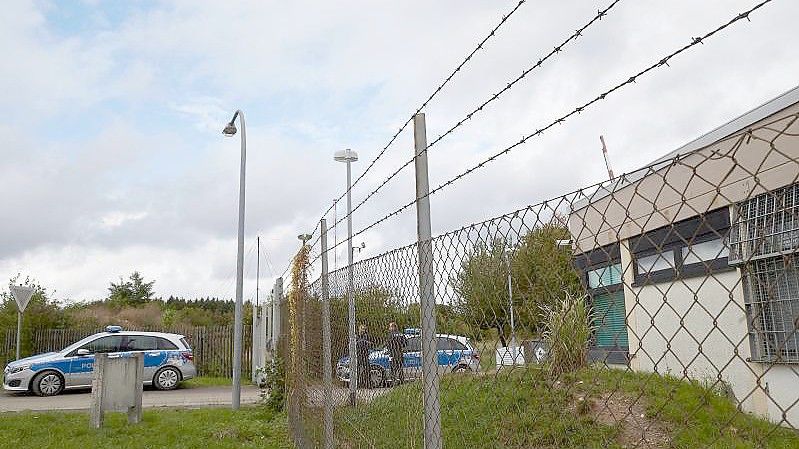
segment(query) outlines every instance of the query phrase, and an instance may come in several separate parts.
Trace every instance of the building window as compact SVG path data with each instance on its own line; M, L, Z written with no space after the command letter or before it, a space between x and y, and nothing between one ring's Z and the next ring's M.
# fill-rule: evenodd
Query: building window
M751 347L752 360L771 363L799 363L799 216L799 183L764 193L744 202L737 204L734 210L734 220L729 239L730 262L741 267L749 335Z
M608 287L622 283L622 274L621 263L612 265L591 270L587 272L587 281L589 289Z
M740 264L753 259L772 257L797 251L799 247L799 183L794 185L759 195L747 201L738 204L735 210L733 228L730 235L731 263Z
M577 255L575 259L576 266L582 271L584 280L591 303L591 308L593 317L592 324L594 328L593 342L589 351L589 359L594 362L613 364L628 364L628 336L626 322L626 310L624 298L623 279L623 270L620 260L620 247L617 243L595 249L591 251Z
M729 246L725 241L730 229L729 208L721 208L651 231L631 240L631 249L635 263L635 285L669 282L688 277L707 275L733 269L728 264Z
M725 244L723 239L719 238L691 245L682 248L682 259L683 265L702 264L721 258L727 258L729 254L729 250Z
M773 363L799 363L799 278L799 257L795 255L753 260L743 267L743 282L752 356L752 360Z
M636 257L637 265L637 274L647 276L656 273L667 271L672 272L676 267L673 251L666 251L646 256Z

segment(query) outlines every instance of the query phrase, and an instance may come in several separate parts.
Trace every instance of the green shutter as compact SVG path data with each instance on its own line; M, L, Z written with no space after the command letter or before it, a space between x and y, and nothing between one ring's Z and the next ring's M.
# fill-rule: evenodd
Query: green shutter
M595 318L594 323L595 328L596 344L599 347L617 347L628 348L628 340L627 329L625 321L626 316L623 291L613 292L614 293L598 294L593 296L593 310Z

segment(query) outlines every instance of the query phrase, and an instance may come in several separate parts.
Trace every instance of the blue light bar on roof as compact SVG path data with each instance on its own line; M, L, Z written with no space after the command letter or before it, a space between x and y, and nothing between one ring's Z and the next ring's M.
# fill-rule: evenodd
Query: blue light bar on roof
M110 325L106 327L106 332L111 333L115 333L123 331L121 326L114 325Z

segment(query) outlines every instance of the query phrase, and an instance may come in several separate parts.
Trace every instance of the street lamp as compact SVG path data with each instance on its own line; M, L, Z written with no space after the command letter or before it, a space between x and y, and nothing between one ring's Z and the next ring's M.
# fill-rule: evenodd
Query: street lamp
M353 247L353 259L354 257L354 252L356 251L359 253L366 248L365 242L361 242L361 243L359 246L355 247Z
M237 268L236 295L234 313L234 349L232 403L232 409L237 411L240 407L242 344L243 322L242 310L243 306L243 270L245 202L246 142L246 133L244 116L241 110L236 110L232 118L222 131L224 135L230 137L236 135L237 129L234 122L238 116L241 127L241 147L240 170L239 203L238 233Z
M352 219L351 188L351 163L358 160L358 156L356 152L350 149L337 151L334 155L334 160L338 162L346 163L347 183L346 198L347 196L347 225L348 235L347 239L348 253L348 279L347 294L348 302L349 354L350 372L349 393L350 405L355 406L357 387L357 366L355 330L355 303L353 295L354 286L353 273Z

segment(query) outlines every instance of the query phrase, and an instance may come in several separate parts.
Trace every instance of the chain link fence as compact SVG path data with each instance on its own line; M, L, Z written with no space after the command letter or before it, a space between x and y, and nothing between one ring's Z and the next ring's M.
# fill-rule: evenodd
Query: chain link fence
M795 105L744 130L712 140L703 139L636 172L361 261L328 274L325 224L317 258L306 245L296 259L286 315L290 427L298 447L382 448L457 447L546 448L799 447L799 335L799 108ZM434 297L434 326L426 326L422 319L425 294ZM349 279L356 322L349 320ZM311 283L309 276L321 267L321 275ZM349 345L355 340L355 357Z

